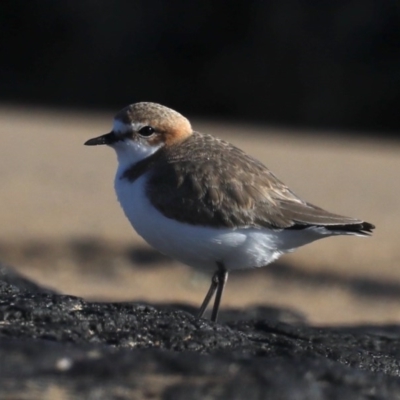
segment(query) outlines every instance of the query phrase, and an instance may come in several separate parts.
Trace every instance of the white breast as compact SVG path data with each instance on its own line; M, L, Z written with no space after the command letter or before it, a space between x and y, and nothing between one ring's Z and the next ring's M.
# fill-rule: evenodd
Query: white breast
M132 183L125 179L120 179L121 171L116 174L115 187L118 199L127 217L138 234L151 245L159 251L190 266L215 270L217 262L222 262L226 269L241 269L264 266L275 260L283 253L291 251L300 246L326 236L314 231L275 231L267 229L243 228L238 229L216 228L210 228L182 223L164 216L152 205L145 194L146 174Z

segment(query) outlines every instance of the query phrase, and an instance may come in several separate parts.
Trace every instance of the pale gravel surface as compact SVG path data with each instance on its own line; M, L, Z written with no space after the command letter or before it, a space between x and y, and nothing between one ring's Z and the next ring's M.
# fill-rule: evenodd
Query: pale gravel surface
M2 140L0 151L1 206L0 213L0 240L1 260L14 265L27 276L63 292L100 299L146 299L150 301L186 301L196 304L200 302L208 284L208 278L188 270L177 263L163 259L134 269L131 261L119 254L128 246L141 248L145 246L133 231L118 206L113 189L113 178L116 166L115 156L109 148L86 148L82 143L87 139L109 131L113 113L92 114L60 112L2 106L0 110L0 133ZM307 278L301 279L285 279L265 270L232 276L223 304L234 306L246 305L254 302L295 308L305 313L312 323L400 322L400 256L399 236L400 216L400 142L367 138L304 132L234 124L193 121L195 129L214 134L230 141L261 160L297 193L309 201L332 211L362 218L378 226L373 238L337 238L324 240L305 247L280 260ZM394 284L393 296L385 296L385 290L378 296L361 296L348 288L346 281L355 277ZM95 256L83 263L69 247L70 240L80 241L92 238L104 250L102 268ZM322 274L333 276L335 284L312 284L309 279ZM25 251L33 242L48 246L45 251Z

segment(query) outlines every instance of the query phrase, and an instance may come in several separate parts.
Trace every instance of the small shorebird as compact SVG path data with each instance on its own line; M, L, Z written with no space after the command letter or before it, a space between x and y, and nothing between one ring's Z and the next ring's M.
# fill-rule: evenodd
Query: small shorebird
M115 179L115 188L119 202L133 227L148 243L161 252L190 266L215 270L210 288L199 310L198 317L202 317L210 301L216 292L211 320L216 321L224 287L231 270L266 266L283 254L319 239L336 235L368 236L375 226L361 220L330 213L301 199L295 194L260 162L233 145L212 136L193 131L190 122L176 111L155 103L142 102L129 105L115 116L112 132L89 140L84 145L109 145L117 152L118 167Z

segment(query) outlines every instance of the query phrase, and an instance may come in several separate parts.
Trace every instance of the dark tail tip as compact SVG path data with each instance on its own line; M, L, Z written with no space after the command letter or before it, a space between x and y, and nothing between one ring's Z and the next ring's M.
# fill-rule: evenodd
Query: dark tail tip
M368 222L361 222L359 223L349 224L326 226L326 230L327 229L331 231L339 231L353 233L357 234L357 233L362 235L369 236L372 234L373 229L375 229L375 225L372 224Z

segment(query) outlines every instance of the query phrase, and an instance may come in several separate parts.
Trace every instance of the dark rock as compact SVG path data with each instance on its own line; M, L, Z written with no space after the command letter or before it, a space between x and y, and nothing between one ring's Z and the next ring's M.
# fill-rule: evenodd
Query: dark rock
M25 285L18 286L0 280L0 398L48 398L50 391L57 398L129 399L134 398L195 399L336 399L400 399L400 326L326 328L317 328L305 325L304 320L300 324L280 322L277 312L272 312L275 318L267 319L269 308L260 308L256 319L245 319L236 311L225 314L229 322L214 324L207 320L198 320L190 313L174 309L171 305L154 307L147 304L125 303L92 303L76 297L27 290Z
M13 269L5 266L5 265L0 263L0 285L5 283L9 285L7 290L14 291L26 290L33 293L55 293L55 291L42 287L16 273ZM2 292L2 285L0 286L0 292ZM4 286L3 290L6 290Z

